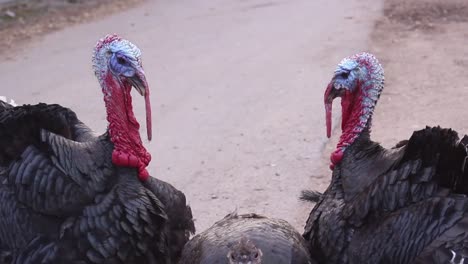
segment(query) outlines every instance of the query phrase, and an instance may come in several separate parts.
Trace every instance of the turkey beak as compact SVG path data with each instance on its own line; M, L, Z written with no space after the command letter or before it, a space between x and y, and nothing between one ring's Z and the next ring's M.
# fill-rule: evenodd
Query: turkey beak
M146 121L147 133L148 140L152 140L152 119L151 114L150 93L149 88L145 75L143 68L141 66L137 66L136 68L135 66L135 72L134 76L129 78L129 80L132 85L137 91L139 94L145 98Z

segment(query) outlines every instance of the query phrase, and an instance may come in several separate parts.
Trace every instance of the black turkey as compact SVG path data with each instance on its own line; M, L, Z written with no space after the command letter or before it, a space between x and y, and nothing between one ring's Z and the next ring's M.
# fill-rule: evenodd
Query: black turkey
M151 139L151 122L149 92L141 61L141 52L134 44L115 35L109 35L99 41L94 49L93 64L95 73L102 87L109 125L107 133L97 136L79 120L74 112L59 105L36 104L13 107L3 102L0 106L0 251L10 253L16 263L170 263L179 257L184 244L195 230L190 207L186 205L185 195L171 185L151 177L145 169L151 158L142 143L139 133L139 125L133 113L130 91L133 86L146 100L148 139Z
M249 214L239 215L231 213L208 229L192 238L186 245L183 251L181 261L182 264L255 264L259 263L270 264L309 264L316 263L311 260L304 240L301 236L290 224L283 220L267 218L256 214Z
M308 242L312 256L322 263L462 263L468 252L468 179L466 162L467 156L466 145L468 141L466 135L461 141L453 130L433 127L414 132L409 140L401 142L391 149L385 149L377 143L370 140L371 119L375 106L384 86L384 75L382 67L374 56L368 53L360 53L341 60L325 93L327 136L331 135L331 106L334 98L341 97L342 113L342 134L336 149L331 156L333 173L330 185L322 196L308 196L312 200L318 200L310 215L303 235Z

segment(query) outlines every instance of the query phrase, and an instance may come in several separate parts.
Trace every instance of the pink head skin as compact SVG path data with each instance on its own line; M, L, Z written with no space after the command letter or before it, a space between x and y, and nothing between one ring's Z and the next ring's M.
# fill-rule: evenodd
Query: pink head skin
M335 150L331 155L331 162L330 169L333 170L335 165L341 162L343 158L344 152L359 136L366 127L370 128L370 123L371 117L384 85L384 74L383 69L379 62L372 54L366 53L359 53L350 57L343 59L338 66L331 81L328 85L325 92L324 99L326 114L327 137L331 137L332 123L332 102L337 97L341 97L342 113L342 134Z
M114 145L114 149L112 155L112 161L116 166L133 167L138 169L139 178L143 181L147 179L149 175L146 168L150 161L151 157L144 147L141 140L139 132L139 124L134 115L132 105L131 88L133 87L137 90L139 94L145 97L146 119L148 141L152 138L151 116L151 110L148 84L142 67L140 50L132 43L115 35L109 35L99 41L94 49L93 62L93 68L102 88L107 113L108 127L110 138Z

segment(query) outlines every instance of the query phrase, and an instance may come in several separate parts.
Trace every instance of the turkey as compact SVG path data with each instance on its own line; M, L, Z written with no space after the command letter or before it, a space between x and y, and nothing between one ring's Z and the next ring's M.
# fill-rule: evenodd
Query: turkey
M331 168L333 172L330 185L322 195L305 195L306 199L318 201L309 216L303 236L307 240L312 256L322 263L462 263L468 254L468 200L467 149L468 137L459 138L455 131L438 127L430 127L414 132L410 139L399 143L393 149L386 149L370 139L371 121L373 112L384 86L384 74L382 66L372 54L360 53L342 60L336 69L334 75L325 92L325 100L327 136L331 135L331 118L332 102L334 98L341 97L342 115L342 134L335 150L331 155Z
M186 245L182 253L181 264L256 264L260 263L269 264L310 264L315 263L310 257L304 240L301 236L290 224L283 220L267 218L256 214L247 214L239 215L236 213L231 213L205 231L192 238Z
M38 104L13 107L5 102L0 105L0 250L17 263L138 263L169 263L176 262L186 241L195 230L190 207L186 203L185 195L170 184L149 176L146 167L152 158L144 147L139 134L139 125L133 113L130 91L133 86L145 99L147 116L147 136L151 140L151 115L148 85L142 67L140 50L132 43L115 35L109 35L98 42L94 50L93 63L94 71L101 85L107 112L108 130L103 135L97 136L79 120L73 111L59 105Z

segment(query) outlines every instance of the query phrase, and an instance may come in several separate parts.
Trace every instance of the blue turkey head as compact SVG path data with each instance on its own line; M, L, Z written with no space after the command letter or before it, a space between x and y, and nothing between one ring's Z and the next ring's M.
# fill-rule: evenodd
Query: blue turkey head
M332 154L330 158L332 163L330 168L332 168L342 160L345 151L348 146L352 144L359 135L370 123L369 121L373 111L384 85L384 75L383 68L374 55L364 52L343 59L335 70L333 77L327 87L324 95L324 99L326 115L326 127L327 137L331 137L332 123L332 103L335 98L341 97L342 119L341 127L343 131L336 149Z

